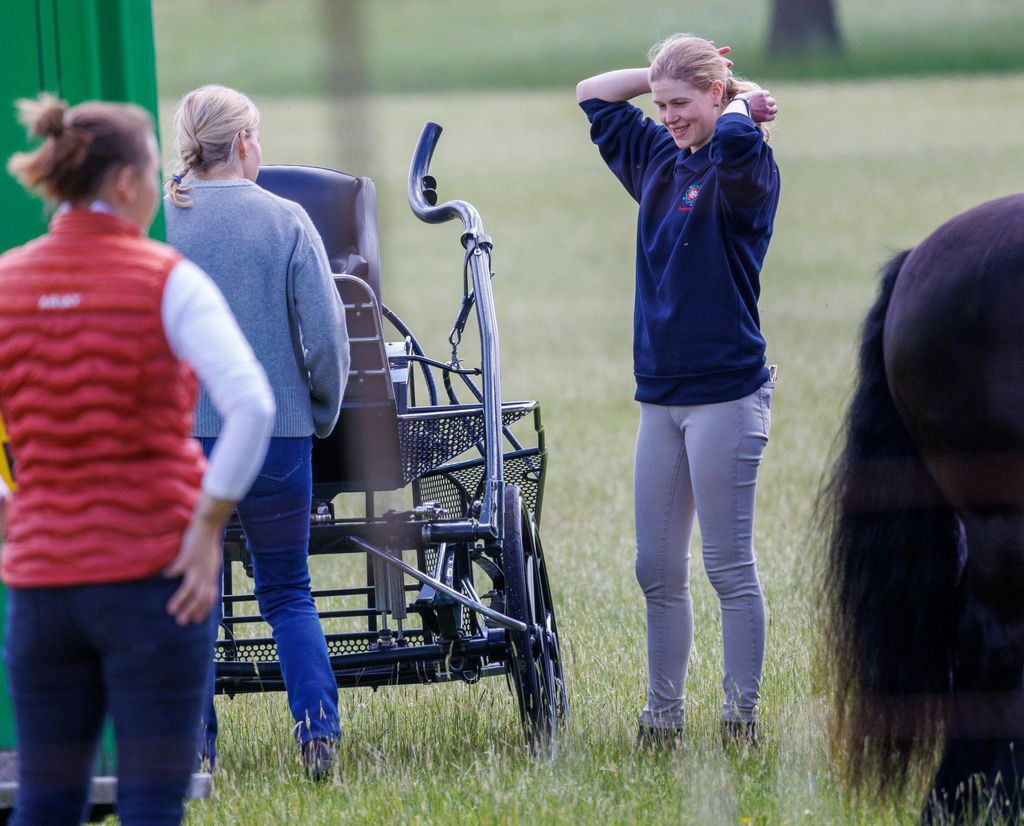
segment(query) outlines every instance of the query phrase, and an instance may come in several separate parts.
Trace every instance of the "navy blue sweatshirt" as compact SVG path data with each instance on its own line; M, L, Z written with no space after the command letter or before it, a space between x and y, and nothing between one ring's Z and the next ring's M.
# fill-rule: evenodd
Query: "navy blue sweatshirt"
M773 156L760 131L747 116L732 113L719 116L711 141L696 152L678 149L667 129L645 117L641 110L629 103L590 99L580 104L591 122L591 136L608 166L639 205L636 248L636 280L634 322L634 367L637 401L668 405L708 404L733 400L749 395L768 379L764 339L760 330L757 303L760 291L759 275L771 236L779 196L780 178Z

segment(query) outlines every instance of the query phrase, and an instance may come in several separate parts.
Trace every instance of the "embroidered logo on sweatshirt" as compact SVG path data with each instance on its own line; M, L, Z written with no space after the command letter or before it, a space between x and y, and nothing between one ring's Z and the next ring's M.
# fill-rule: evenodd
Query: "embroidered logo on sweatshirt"
M685 190L683 198L683 205L678 207L678 211L687 212L692 209L701 191L701 183L691 185Z

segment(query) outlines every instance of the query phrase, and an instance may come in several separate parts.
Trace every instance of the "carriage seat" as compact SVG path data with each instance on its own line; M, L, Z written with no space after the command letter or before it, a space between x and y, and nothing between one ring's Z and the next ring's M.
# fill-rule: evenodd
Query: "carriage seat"
M338 423L327 439L313 439L313 478L315 495L328 500L340 492L395 490L403 486L396 400L384 341L381 311L380 250L376 224L376 201L373 180L321 167L297 165L270 165L261 167L256 183L269 191L300 204L309 215L324 242L336 286L344 304L350 345L351 365Z
M271 192L303 206L321 236L333 272L351 274L367 282L378 302L381 298L380 269L380 248L376 222L376 200L374 183L371 178L354 176L338 171L316 166L280 164L261 167L256 183Z

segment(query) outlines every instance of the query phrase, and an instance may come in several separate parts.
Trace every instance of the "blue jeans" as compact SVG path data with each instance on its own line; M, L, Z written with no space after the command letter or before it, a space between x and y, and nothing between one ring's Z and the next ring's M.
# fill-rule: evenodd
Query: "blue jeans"
M19 786L13 823L19 826L60 826L83 821L101 728L107 714L112 715L117 743L118 771L118 813L123 824L179 824L184 814L183 800L193 767L195 721L202 708L215 630L213 621L179 627L164 607L181 580L157 577L131 582L51 588L10 588L5 647L18 734Z
M328 657L326 641L311 592L308 550L312 490L311 437L292 438L272 437L263 466L248 494L236 507L252 560L257 602L260 612L272 629L295 729L295 739L300 746L314 738L336 740L340 733L337 686ZM217 718L213 702L213 677L211 672L208 700L203 718L204 740L200 748L213 765L216 759ZM200 438L205 454L209 455L216 439ZM220 605L215 609L220 620Z

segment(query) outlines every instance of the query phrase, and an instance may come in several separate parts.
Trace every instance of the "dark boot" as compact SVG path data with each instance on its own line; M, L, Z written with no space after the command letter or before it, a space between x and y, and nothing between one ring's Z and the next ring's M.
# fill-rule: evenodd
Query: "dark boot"
M313 782L323 782L330 779L336 762L336 749L333 741L321 738L317 738L309 741L303 745L301 750L303 763L307 774Z
M740 746L755 747L759 744L757 725L757 721L733 721L723 720L721 724L721 731L723 746L727 748L731 746Z
M641 723L639 727L634 750L671 751L686 751L684 729L680 727L655 728Z

